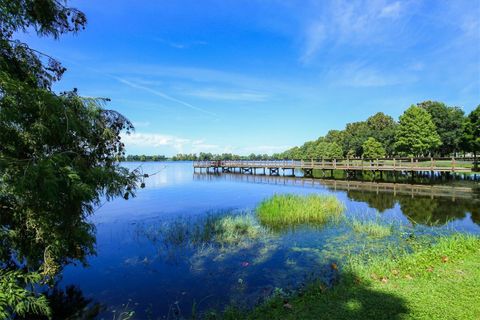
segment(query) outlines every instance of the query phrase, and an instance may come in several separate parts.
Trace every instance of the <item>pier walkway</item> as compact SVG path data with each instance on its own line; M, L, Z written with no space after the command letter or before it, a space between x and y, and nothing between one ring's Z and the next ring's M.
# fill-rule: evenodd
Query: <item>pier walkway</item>
M193 163L194 171L198 170L202 171L219 173L218 172L257 174L267 174L272 175L289 174L295 177L295 172L299 171L303 172L303 176L313 176L313 170L329 171L342 170L349 172L365 171L382 172L388 171L393 172L429 172L468 173L478 171L478 163L472 158L392 158L390 159L345 159L311 160L272 160L264 161L236 160L194 161Z

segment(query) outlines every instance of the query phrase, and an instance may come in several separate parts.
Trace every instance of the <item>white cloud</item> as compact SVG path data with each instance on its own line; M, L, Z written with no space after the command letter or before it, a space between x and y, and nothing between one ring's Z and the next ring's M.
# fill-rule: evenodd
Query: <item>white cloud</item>
M244 101L259 102L266 101L268 97L266 94L259 93L255 92L242 92L226 91L214 89L198 89L185 93L188 95L197 97L209 100L219 100L240 101Z
M401 13L403 9L403 7L400 1L398 1L391 4L387 5L382 8L380 12L379 17L386 18L394 17L398 17Z
M129 147L147 147L151 148L172 147L178 152L182 152L185 146L191 144L192 142L191 140L170 135L161 134L153 133L137 133L135 132L129 135L123 135L122 140L125 144L128 150Z
M193 153L208 152L221 154L222 153L231 153L245 155L252 153L261 154L265 153L270 154L284 151L292 147L291 146L275 145L264 145L239 148L235 148L229 145L225 146L208 142L204 139L193 139L158 133L137 133L135 132L129 135L122 135L122 140L125 144L128 152L132 148L142 148L148 150L147 154L168 154L185 153Z

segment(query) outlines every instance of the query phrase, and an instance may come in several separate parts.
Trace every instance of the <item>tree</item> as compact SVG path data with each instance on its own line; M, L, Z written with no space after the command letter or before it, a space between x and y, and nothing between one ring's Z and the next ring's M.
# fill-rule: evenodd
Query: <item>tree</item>
M472 152L476 159L477 154L480 150L480 105L478 105L466 118L463 125L463 131L461 140L461 144L464 150L468 152Z
M397 124L393 118L381 112L379 112L372 116L367 119L367 124L369 131L369 136L375 138L379 142L380 142L388 155L392 155L395 150L394 146L395 140L395 130Z
M433 151L442 144L439 136L436 131L436 128L429 113L424 108L413 105L409 108L408 108L400 118L399 124L397 127L395 135L396 139L395 147L397 151L406 155L412 155L416 156L425 155Z
M324 158L327 159L334 159L342 158L343 156L343 151L341 147L336 143L335 142L331 143L323 141L317 145L316 152L317 156L316 159Z
M344 152L346 152L348 156L361 156L363 152L362 151L362 147L364 142L368 139L370 130L366 122L356 122L347 124L344 133L345 131L343 142L343 148Z
M425 101L417 104L420 107L426 110L431 116L441 140L442 143L436 151L443 157L459 150L461 141L464 119L464 113L459 107L449 107L442 102L430 101Z
M138 172L132 172L120 166L116 160L125 156L125 147L120 138L121 131L129 132L134 129L129 120L115 111L106 109L107 99L81 98L75 89L69 92L57 93L51 90L52 84L60 79L65 70L58 61L34 50L12 37L25 30L35 30L38 35L56 38L65 33L78 31L84 28L86 21L85 15L76 9L67 7L65 3L54 0L26 0L12 1L0 0L0 266L3 276L9 271L16 286L26 289L34 287L33 282L51 283L64 265L73 261L85 262L86 255L94 253L94 226L86 220L104 196L107 200L117 196L132 197L139 178ZM18 308L23 307L7 296L7 307L0 302L0 314L19 314ZM49 313L32 299L32 294L25 293L31 302L24 312Z
M363 147L363 157L366 158L372 159L377 158L381 158L385 157L386 153L386 152L384 148L381 143L374 138L370 137L364 142Z

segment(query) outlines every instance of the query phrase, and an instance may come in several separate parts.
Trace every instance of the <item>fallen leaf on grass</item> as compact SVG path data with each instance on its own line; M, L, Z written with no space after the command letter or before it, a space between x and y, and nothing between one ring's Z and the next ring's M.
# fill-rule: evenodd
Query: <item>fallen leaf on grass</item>
M282 306L286 309L292 310L291 309L294 307L289 303L288 302L286 303Z

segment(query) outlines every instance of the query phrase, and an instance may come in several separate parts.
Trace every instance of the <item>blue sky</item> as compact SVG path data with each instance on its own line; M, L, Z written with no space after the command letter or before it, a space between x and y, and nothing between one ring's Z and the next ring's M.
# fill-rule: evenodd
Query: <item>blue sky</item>
M136 125L136 134L124 138L129 154L174 154L178 152L231 152L241 154L278 152L325 134L329 129L342 129L346 123L365 119L376 112L382 111L396 118L410 105L425 100L440 100L450 105L461 106L467 113L480 103L480 0L452 1L399 1L219 0L137 1L110 0L106 1L73 1L69 3L87 13L88 23L87 29L75 36L67 35L56 41L27 34L20 37L33 47L48 53L62 61L68 70L56 90L78 88L81 95L112 98L110 107L123 113Z

